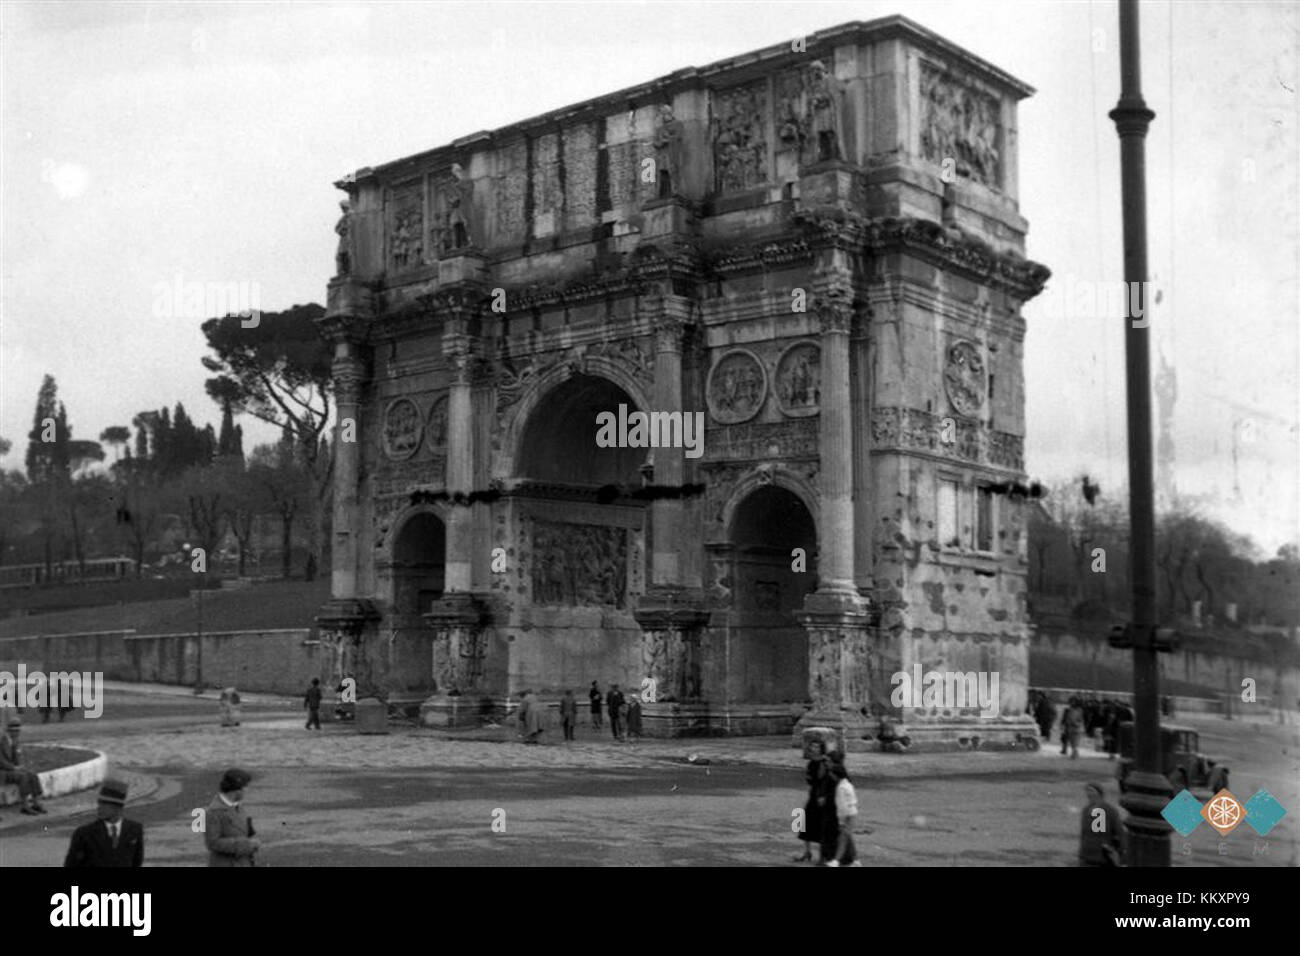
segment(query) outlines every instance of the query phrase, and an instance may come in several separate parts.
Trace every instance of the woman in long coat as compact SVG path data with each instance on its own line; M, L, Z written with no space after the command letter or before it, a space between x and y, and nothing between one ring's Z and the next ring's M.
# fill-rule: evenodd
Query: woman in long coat
M802 856L795 858L797 863L812 861L812 848L815 843L820 849L824 840L825 819L828 813L834 818L834 807L827 808L825 797L830 780L829 765L825 752L824 741L814 740L809 743L810 756L805 773L805 781L809 788L809 796L804 808L804 825L798 837L805 842L805 849ZM833 781L830 788L833 793Z
M525 692L520 708L520 718L521 726L525 734L525 743L539 743L538 739L543 731L541 708L534 694L530 690Z

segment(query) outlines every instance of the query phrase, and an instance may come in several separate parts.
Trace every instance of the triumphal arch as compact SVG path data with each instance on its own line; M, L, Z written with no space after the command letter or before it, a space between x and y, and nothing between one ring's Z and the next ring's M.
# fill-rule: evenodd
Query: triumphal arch
M596 681L655 696L644 707L647 734L783 734L807 725L832 725L860 746L884 716L903 721L915 742L1009 742L1022 732L1029 650L1025 594L1023 303L1041 290L1048 270L1023 258L1026 223L1017 206L1017 104L1031 88L907 19L896 17L842 26L630 88L346 176L336 267L321 328L333 344L338 416L334 478L333 599L317 618L339 675L435 724L473 723L484 700L500 704L527 687L545 700ZM996 716L969 706L894 706L893 674L992 672L1000 675ZM673 440L596 442L600 414L704 413L701 448Z

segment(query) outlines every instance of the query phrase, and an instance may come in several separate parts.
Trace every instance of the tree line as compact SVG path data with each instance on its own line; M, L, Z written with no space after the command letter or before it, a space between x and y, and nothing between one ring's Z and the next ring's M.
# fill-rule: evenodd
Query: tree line
M54 377L46 375L39 390L22 470L0 470L0 565L43 564L49 581L56 563L76 560L84 578L87 559L121 552L136 560L137 575L167 551L166 533L180 529L187 543L213 557L228 534L238 542L238 574L245 575L258 518L267 516L280 524L281 575L290 576L294 541L306 542L302 576L313 579L322 563L328 528L331 456L325 432L332 401L329 348L314 324L325 310L312 303L279 313L263 313L256 328L244 328L239 315L209 319L202 326L210 351L201 361L210 374L204 388L220 410L220 429L198 425L182 404L138 413L130 423L105 427L97 441L77 438ZM280 428L280 440L244 452L242 428L234 422L237 415L250 415ZM12 443L0 437L0 455L7 454Z
M1205 500L1175 496L1158 511L1155 548L1158 614L1167 626L1187 625L1206 628L1257 625L1283 629L1300 627L1300 550L1294 542L1282 546L1271 556L1264 554L1251 538L1206 515ZM1086 475L1053 486L1029 523L1029 597L1035 609L1058 608L1076 620L1105 622L1128 617L1129 611L1129 518L1125 495L1107 497Z

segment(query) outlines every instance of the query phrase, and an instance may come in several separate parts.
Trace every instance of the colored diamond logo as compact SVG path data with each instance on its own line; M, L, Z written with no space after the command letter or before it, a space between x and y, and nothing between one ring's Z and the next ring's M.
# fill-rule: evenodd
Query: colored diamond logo
M1189 791L1184 789L1165 806L1161 813L1168 823L1183 837L1189 836L1199 825L1202 820L1201 805Z
M1261 789L1245 804L1246 816L1246 821L1261 837L1266 835L1285 816L1287 811L1282 806L1267 790Z
M1228 790L1224 789L1215 794L1202 809L1201 816L1222 835L1226 836L1245 820L1246 812L1244 807Z

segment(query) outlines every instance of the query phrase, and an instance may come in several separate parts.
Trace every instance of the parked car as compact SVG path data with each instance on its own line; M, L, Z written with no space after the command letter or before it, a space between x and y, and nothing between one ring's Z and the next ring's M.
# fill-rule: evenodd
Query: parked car
M1205 788L1213 794L1228 787L1229 768L1220 761L1207 757L1199 751L1199 731L1183 725L1164 724L1160 727L1161 741L1161 772L1166 775L1175 793L1184 789ZM1121 793L1126 791L1126 779L1133 771L1135 759L1135 723L1122 721L1119 726L1120 759L1117 772Z

